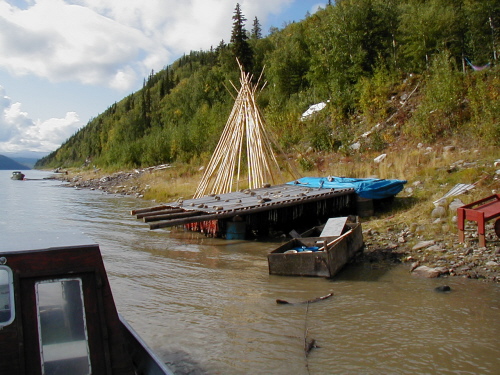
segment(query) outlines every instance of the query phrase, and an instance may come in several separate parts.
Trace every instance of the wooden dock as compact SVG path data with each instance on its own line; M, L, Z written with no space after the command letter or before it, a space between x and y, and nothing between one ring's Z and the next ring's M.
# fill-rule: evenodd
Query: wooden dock
M148 208L133 210L131 214L149 224L150 229L154 229L184 225L217 237L224 237L229 223L234 222L245 222L245 230L261 234L274 230L289 232L293 229L309 228L314 225L324 223L329 217L342 216L355 213L356 207L356 195L354 189L350 188L342 189L334 189L314 188L289 184L284 184L255 189L247 189L237 192L215 195L214 194L195 199L180 200Z

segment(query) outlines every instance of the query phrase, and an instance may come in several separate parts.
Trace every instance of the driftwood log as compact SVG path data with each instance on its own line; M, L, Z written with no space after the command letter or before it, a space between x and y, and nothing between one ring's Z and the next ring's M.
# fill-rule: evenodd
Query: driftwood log
M312 350L312 349L316 348L320 348L320 346L318 346L315 339L313 339L309 340L305 339L305 345L304 349L306 357L307 357Z
M324 296L318 297L314 299L309 300L295 303L286 301L287 300L277 299L276 302L278 304L307 304L316 302L327 299L328 298L332 296L333 296L333 292Z

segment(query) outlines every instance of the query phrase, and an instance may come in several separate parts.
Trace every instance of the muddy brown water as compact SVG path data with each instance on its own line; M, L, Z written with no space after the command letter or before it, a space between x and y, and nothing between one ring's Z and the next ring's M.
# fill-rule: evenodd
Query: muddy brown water
M460 278L421 279L410 276L407 266L376 263L351 264L333 279L270 276L266 256L279 242L231 241L209 238L179 229L149 231L147 225L129 215L130 210L154 204L149 202L90 191L61 187L59 182L46 180L14 181L9 179L11 171L0 171L0 235L8 231L53 230L78 229L100 245L118 310L158 354L178 374L498 374L500 365L500 288L498 284ZM334 292L331 298L308 304L276 304L277 299L299 302L326 295ZM306 355L304 345L312 339L318 345ZM438 293L433 288L449 284L452 292ZM45 176L42 172L27 171L27 177L37 178Z

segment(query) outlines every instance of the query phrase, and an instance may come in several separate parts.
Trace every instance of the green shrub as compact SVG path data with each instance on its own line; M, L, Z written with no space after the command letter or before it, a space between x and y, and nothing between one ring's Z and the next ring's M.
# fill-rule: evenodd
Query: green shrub
M490 144L496 145L500 145L500 78L498 72L498 68L487 71L479 72L475 72L468 77L468 89L467 94L471 115L471 127L476 136L480 137L484 141Z
M424 87L422 91L422 98L420 106L418 107L409 123L408 133L420 140L429 141L433 141L440 137L452 134L462 123L462 111L461 104L463 101L463 77L462 73L458 72L450 56L446 51L437 55L434 59L427 75L427 79Z

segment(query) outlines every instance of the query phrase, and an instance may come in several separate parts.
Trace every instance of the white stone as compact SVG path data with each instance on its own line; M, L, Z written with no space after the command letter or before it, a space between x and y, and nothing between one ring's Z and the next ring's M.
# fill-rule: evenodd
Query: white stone
M413 246L412 250L417 250L429 247L435 244L435 242L434 240L431 240L427 241L421 241L415 245Z
M418 276L430 278L434 278L438 277L443 273L441 269L433 268L426 266L419 266L413 270L412 274Z
M382 154L378 156L379 157L374 158L374 162L379 163L383 161L387 156L387 154Z
M440 205L436 206L438 207L435 207L431 214L431 217L434 218L442 218L446 216L447 214L446 208Z
M354 150L359 150L361 146L360 142L357 142L351 145L350 146L351 149Z
M462 207L464 204L460 199L456 198L449 204L449 210L452 212L456 212L457 208Z

